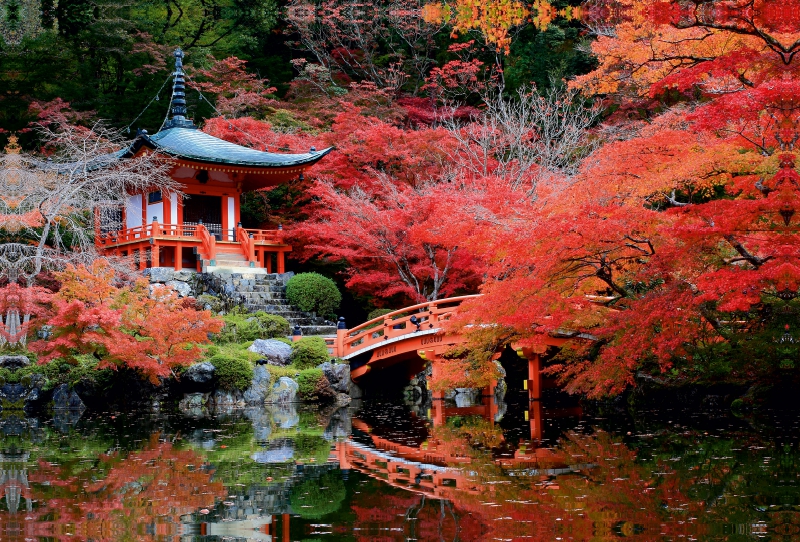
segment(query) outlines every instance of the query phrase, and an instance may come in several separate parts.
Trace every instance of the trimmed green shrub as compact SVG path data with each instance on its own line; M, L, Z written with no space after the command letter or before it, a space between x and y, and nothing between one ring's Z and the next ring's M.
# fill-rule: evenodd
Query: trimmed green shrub
M291 332L291 327L288 321L284 318L278 315L269 314L262 311L257 311L254 315L258 320L263 336L259 338L276 338L287 337Z
M332 399L335 394L330 387L330 384L321 369L311 368L300 371L296 379L299 387L298 392L299 397L306 401L323 401Z
M250 386L253 376L254 370L253 365L247 358L233 355L220 353L213 356L208 360L215 368L215 374L220 388L230 391L237 391L246 389Z
M289 303L306 312L315 312L322 317L335 317L335 312L341 302L341 295L334 281L317 273L301 273L291 278L286 285L286 295Z
M379 308L371 311L367 316L367 321L371 320L378 317L389 313L394 311L394 309L383 308Z
M281 316L268 314L263 311L259 311L251 314L235 312L222 316L226 326L214 338L216 343L244 342L253 341L257 339L266 339L288 336L291 330L289 322Z
M305 337L297 341L292 343L292 353L289 361L298 369L304 369L313 368L329 360L330 356L327 347L323 338L319 337Z

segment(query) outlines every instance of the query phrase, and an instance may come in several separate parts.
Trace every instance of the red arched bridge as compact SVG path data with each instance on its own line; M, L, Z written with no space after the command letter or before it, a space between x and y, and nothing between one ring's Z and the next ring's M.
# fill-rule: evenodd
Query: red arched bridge
M434 376L445 353L453 347L466 341L464 335L445 332L441 325L453 316L462 302L479 297L478 294L444 299L418 304L385 314L351 329L343 329L341 323L336 337L326 339L330 354L350 362L352 380L357 381L375 369L384 369L402 363L407 366L409 378L421 372L427 362L431 363ZM517 348L517 354L528 361L529 367L526 389L530 389L532 398L539 399L541 389L541 359L539 354L528 348ZM569 337L546 337L546 344L557 347L563 345ZM488 389L484 394L492 394L494 389ZM439 392L434 394L434 399L441 396Z

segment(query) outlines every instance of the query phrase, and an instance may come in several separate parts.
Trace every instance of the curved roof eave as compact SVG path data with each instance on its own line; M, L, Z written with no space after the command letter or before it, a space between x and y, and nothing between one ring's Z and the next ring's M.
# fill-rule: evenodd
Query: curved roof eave
M132 156L143 146L163 152L171 156L209 164L220 164L259 168L279 168L312 165L331 151L333 147L302 154L282 154L259 151L222 140L196 129L170 128L153 135L141 134L126 153L127 156Z

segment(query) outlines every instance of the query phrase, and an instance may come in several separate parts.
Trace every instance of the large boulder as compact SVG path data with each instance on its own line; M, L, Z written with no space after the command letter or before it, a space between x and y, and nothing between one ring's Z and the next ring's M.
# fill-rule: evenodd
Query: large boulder
M263 365L257 365L254 370L253 378L250 386L243 394L243 399L246 405L263 405L269 392L270 374Z
M257 339L247 350L258 353L265 359L268 364L282 366L288 365L292 350L291 346L284 342L273 339Z
M188 282L192 280L196 275L196 271L186 269L182 269L182 270L174 272L173 279L177 281L181 281Z
M349 394L352 399L361 399L364 395L363 390L355 383L351 379L349 386Z
M348 363L340 364L325 362L316 367L321 370L329 382L332 389L337 393L348 394L350 393L350 367Z
M299 388L298 383L292 379L287 377L281 377L272 387L268 396L265 402L272 404L278 404L295 402L297 399L297 395Z
M165 267L153 267L144 270L143 275L149 278L150 283L165 283L175 279L175 271L173 268Z
M53 406L54 410L84 410L85 406L81 399L75 391L70 389L67 384L60 384L55 390L53 394Z
M183 378L193 383L202 384L210 382L214 377L215 369L214 365L209 362L202 362L190 366L183 374Z
M187 282L175 280L170 280L165 283L166 286L174 290L178 293L179 297L187 297L191 296L192 292L192 288Z

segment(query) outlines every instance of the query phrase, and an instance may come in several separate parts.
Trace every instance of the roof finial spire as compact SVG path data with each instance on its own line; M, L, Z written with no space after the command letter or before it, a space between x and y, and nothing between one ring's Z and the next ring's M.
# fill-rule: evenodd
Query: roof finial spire
M184 56L184 53L179 46L173 53L175 60L175 66L172 99L172 106L171 108L172 118L165 124L165 128L173 128L177 127L186 128L196 128L190 119L186 118L187 111L185 95L185 86L182 60Z

